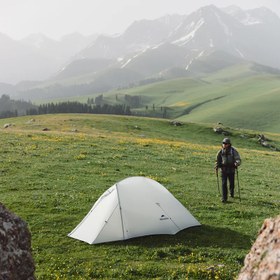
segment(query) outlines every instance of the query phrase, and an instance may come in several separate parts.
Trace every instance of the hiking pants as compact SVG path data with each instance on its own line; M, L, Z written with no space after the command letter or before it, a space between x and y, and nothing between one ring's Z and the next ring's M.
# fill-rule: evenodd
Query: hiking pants
M234 181L235 173L226 173L222 172L222 197L224 201L227 201L228 195L227 181L229 181L229 186L230 194L233 198L234 194Z

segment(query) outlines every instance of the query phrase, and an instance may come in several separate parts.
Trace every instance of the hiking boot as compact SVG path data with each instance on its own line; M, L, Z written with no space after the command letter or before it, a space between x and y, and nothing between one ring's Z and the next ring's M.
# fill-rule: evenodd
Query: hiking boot
M227 203L227 200L223 199L222 200L221 199L222 203Z

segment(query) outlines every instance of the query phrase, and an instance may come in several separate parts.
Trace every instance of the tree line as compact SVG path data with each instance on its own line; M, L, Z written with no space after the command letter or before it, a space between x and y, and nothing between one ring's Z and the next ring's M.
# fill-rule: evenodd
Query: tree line
M10 99L9 95L3 94L0 98L0 118L5 118L21 116L26 114L26 110L28 110L32 108L33 108L37 107L30 102L19 100L14 100Z
M79 113L102 114L132 115L131 114L130 106L123 104L111 105L107 104L103 104L96 102L99 104L91 104L89 103L85 104L78 102L65 102L53 103L53 102L37 106L29 102L18 100L13 100L7 95L2 95L0 98L0 118L6 118L27 115L55 114L56 113Z
M69 101L56 103L53 102L40 105L35 105L30 102L9 99L11 98L7 95L2 95L0 98L0 118L7 118L28 115L56 114L63 113L76 113L99 114L131 115L157 117L164 118L168 118L167 107L161 107L159 108L154 106L154 103L150 110L146 104L146 110L141 112L142 111L131 111L131 108L136 108L141 106L142 104L141 96L131 96L126 94L124 97L125 104L118 104L112 105L106 104L103 98L102 94L94 98L88 98L87 103L73 102ZM116 95L116 99L118 100L118 95Z
M86 104L78 102L72 102L68 101L68 102L51 103L43 104L36 107L38 108L33 108L26 111L27 116L28 115L36 115L47 114L70 113L78 113L99 114L108 114L127 115L131 115L130 107L123 104L115 105L104 104L102 105L96 105Z

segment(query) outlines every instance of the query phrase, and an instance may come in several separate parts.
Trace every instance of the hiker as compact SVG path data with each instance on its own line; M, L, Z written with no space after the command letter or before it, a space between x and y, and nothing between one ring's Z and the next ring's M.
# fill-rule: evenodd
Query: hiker
M222 144L222 148L217 154L216 159L216 163L215 167L217 176L219 174L217 173L219 168L221 169L222 187L222 203L226 203L228 198L228 194L227 181L229 181L229 185L230 195L233 199L234 197L234 185L235 171L241 163L241 159L239 154L237 150L233 147L232 148L231 142L229 138L224 138Z

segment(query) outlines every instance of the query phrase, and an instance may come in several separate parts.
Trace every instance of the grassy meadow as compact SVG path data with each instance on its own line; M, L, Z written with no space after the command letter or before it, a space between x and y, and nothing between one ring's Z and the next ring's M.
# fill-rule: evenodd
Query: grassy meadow
M103 93L104 102L109 104L126 103L125 99L125 95L136 96L141 97L141 105L137 108L133 108L133 113L141 114L159 117L165 117L182 121L208 124L222 122L228 126L237 128L259 130L280 133L280 125L279 121L280 115L279 107L280 99L280 81L279 76L265 71L255 70L256 66L249 64L240 64L225 68L198 78L189 77L163 81L151 84ZM72 98L85 103L88 97L94 98L96 95ZM163 108L166 108L166 116Z
M32 235L32 247L37 279L84 279L216 279L231 280L235 278L243 265L244 258L250 249L264 220L279 214L280 198L280 176L279 167L280 153L261 147L254 138L249 138L245 135L254 135L253 131L231 130L233 144L239 151L243 161L239 171L241 203L238 198L231 199L227 204L221 204L217 186L217 178L213 168L215 157L223 137L214 133L212 126L200 125L185 122L182 126L173 126L166 120L119 116L67 114L0 119L1 158L0 163L0 200L6 207L26 221ZM183 230L175 235L160 235L143 237L120 242L90 245L66 236L79 223L102 193L118 181L131 176L145 176L153 179L164 185L198 220L203 226ZM274 145L280 146L280 135L268 133L264 135L273 140ZM11 127L4 129L4 123L12 123Z

